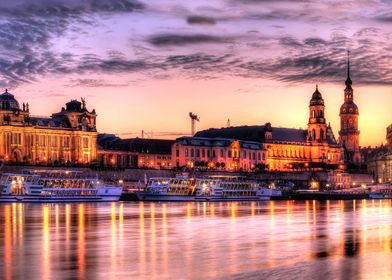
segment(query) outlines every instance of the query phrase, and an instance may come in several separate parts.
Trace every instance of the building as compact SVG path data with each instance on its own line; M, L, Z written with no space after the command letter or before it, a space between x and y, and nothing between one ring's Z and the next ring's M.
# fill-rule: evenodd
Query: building
M135 138L122 139L112 134L98 134L98 165L102 167L125 168L143 168L164 169L168 169L172 168L172 159L171 155L172 151L172 146L175 140Z
M375 182L382 183L392 183L392 125L389 125L386 129L386 138L385 143L377 147L373 148L368 147L361 150L362 154L362 157L366 159L368 173L372 175Z
M359 142L359 136L360 132L358 129L358 121L359 111L357 106L354 102L354 97L352 85L352 81L350 77L350 70L349 59L348 57L347 66L347 78L345 82L346 87L344 91L344 102L340 109L341 127L339 134L340 138L339 141L344 149L345 155L345 160L347 164L353 164L357 165L361 163L361 156Z
M194 167L217 170L232 171L251 171L257 168L264 168L266 161L266 154L260 142L238 140L227 138L190 137L181 137L176 140L172 147L172 153L173 165L177 167Z
M317 85L316 89L312 96L309 106L309 117L307 129L299 129L272 127L270 123L263 125L230 127L218 129L210 129L197 132L193 138L195 143L191 145L194 149L204 139L210 139L212 143L206 143L206 146L213 145L213 140L227 141L229 151L233 141L239 141L256 143L261 145L259 149L261 155L265 154L265 161L263 158L260 163L266 164L269 170L274 171L289 171L328 168L335 169L342 168L343 160L343 155L341 147L335 139L331 126L327 124L325 117L325 110L324 101ZM173 154L173 162L183 164L189 157L183 155L180 150L179 156ZM190 144L183 144L184 139L178 138L175 145L185 147ZM243 156L240 152L236 160L241 167ZM222 159L226 160L225 164L232 164L233 160L227 157ZM192 138L185 141L192 142ZM249 167L244 170L250 170Z
M0 157L4 160L9 162L29 164L88 164L96 160L96 140L97 136L96 125L96 115L95 110L89 111L86 107L86 103L84 99L80 102L76 100L72 100L63 107L60 112L54 114L50 117L38 117L30 114L29 104L24 102L21 108L19 103L7 89L0 97Z

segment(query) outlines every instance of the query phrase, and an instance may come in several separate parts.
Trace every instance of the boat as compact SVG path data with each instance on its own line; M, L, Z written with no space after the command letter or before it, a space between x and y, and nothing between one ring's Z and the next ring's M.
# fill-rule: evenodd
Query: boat
M139 200L146 201L247 201L269 200L273 194L272 190L261 185L254 181L223 178L151 178L148 183L145 189L146 190L134 192Z
M392 185L388 184L374 184L376 185L372 185L368 186L368 191L370 200L371 199L392 199Z
M75 171L64 171L37 172L5 173L0 177L0 202L101 202L118 201L122 192L122 187L114 185L107 185L100 181L94 177L86 177Z
M138 199L142 201L194 201L195 191L195 184L194 179L184 178L150 178L145 189L141 191L134 192Z

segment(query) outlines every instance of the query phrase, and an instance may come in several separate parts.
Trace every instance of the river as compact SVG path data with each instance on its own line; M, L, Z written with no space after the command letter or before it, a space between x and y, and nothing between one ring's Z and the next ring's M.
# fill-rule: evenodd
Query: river
M392 263L390 257L392 246L392 205L390 200L359 200L355 201L285 201L218 203L149 203L137 202L61 204L0 204L0 257L2 265L0 269L0 279L198 279L385 279L392 278Z

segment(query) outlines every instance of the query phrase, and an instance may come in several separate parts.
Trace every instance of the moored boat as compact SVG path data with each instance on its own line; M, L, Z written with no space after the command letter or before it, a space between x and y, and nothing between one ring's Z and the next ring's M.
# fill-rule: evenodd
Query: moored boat
M95 178L81 176L78 172L72 171L51 171L46 173L4 173L0 179L0 202L93 202L118 201L122 192L122 187L107 185Z
M269 200L273 195L273 191L253 181L221 178L151 178L146 186L145 190L135 192L135 194L139 200L148 201L244 201L248 200L252 201L265 200Z

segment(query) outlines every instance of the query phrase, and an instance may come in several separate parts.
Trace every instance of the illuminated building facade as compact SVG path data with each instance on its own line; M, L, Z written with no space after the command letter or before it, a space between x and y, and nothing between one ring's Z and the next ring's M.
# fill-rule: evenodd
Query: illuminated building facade
M272 171L289 171L328 168L335 169L342 168L343 160L342 148L335 139L331 126L326 124L324 100L317 86L309 105L309 120L307 129L297 129L273 127L268 123L262 126L246 126L232 127L217 129L209 129L195 133L195 139L200 138L215 139L213 138L230 139L236 139L240 141L250 141L261 145L260 149L265 155L265 159L262 163L267 165L268 169ZM241 154L239 154L240 160L241 162ZM181 166L184 161L180 161Z
M67 103L65 108L63 107L60 112L54 114L50 117L37 117L30 114L29 104L24 102L21 108L18 102L13 95L6 90L0 97L0 157L8 162L31 164L89 164L96 159L96 140L97 136L96 125L96 114L94 110L88 112L84 98L81 102L74 100Z
M218 170L231 171L251 171L257 168L263 168L266 162L266 153L262 146L259 142L245 141L226 138L189 137L181 137L176 140L172 147L172 153L173 165L177 167L183 167Z
M174 141L172 140L158 139L132 138L128 139L122 139L112 134L98 134L98 165L102 167L116 168L120 168L124 169L129 168L140 168L163 169L168 169L172 168L171 148Z
M382 183L392 183L392 125L389 125L386 130L386 138L385 145L380 146L372 149L369 149L367 157L367 166L368 172L372 175L375 182Z

